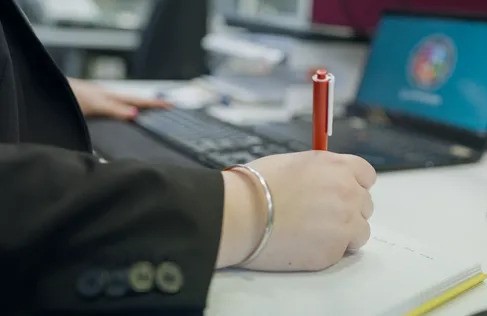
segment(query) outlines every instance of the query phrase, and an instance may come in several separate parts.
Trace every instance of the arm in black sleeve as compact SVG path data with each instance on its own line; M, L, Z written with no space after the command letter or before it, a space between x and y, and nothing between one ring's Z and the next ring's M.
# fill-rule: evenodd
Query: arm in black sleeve
M201 311L204 307L208 288L215 265L221 229L223 202L223 182L220 172L206 169L192 169L128 162L100 163L90 155L52 148L29 145L0 145L0 272L3 305L12 310L22 307L51 312L94 314L135 311Z

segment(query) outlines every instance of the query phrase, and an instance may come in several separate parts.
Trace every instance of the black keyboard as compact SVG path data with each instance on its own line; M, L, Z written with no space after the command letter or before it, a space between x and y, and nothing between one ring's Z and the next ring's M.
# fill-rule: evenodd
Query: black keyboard
M140 114L136 120L137 124L154 135L160 140L174 148L179 152L204 165L214 168L221 168L235 164L244 164L264 156L285 153L309 150L311 145L311 123L304 120L297 120L287 123L277 123L244 128L229 124L210 116L201 110L189 110L174 109L170 110L147 110ZM383 126L369 126L364 129L356 129L346 121L337 121L334 128L334 135L330 141L330 150L339 153L348 153L360 156L368 161L379 171L445 165L475 161L477 157L467 149L462 155L453 155L449 152L452 144L427 137L423 135L402 132L396 129Z
M202 164L214 168L220 168L236 164L244 164L264 156L306 150L310 148L300 142L273 141L250 130L226 123L208 115L200 110L191 110L173 109L171 110L147 110L140 114L136 120L137 124L171 146Z
M363 157L378 170L384 170L397 167L414 166L425 167L449 163L468 158L474 153L464 147L464 155L456 157L450 153L453 143L437 139L427 135L416 133L410 130L406 132L397 127L392 126L368 124L359 128L354 126L353 121L349 120L337 120L334 124L333 136L330 140L329 149L334 152L352 154ZM300 142L305 145L309 146L312 132L311 119L298 119L288 123L277 123L254 127L257 133L278 141L285 139L289 141Z

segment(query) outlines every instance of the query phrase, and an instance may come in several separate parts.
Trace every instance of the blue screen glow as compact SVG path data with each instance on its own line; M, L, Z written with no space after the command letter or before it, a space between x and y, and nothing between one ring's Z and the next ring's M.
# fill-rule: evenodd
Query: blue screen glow
M382 108L478 133L487 133L487 21L463 20L444 17L433 17L389 15L382 19L372 45L364 76L357 98L358 103L368 106Z

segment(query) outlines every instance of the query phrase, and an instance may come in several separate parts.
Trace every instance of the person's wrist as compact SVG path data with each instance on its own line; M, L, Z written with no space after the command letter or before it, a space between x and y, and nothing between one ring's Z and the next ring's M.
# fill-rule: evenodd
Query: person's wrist
M265 205L260 188L253 180L252 176L244 170L238 172L234 171L226 171L222 172L225 190L224 205L224 212L219 253L217 263L217 268L220 268L237 265L241 262L255 249L261 238L265 228L265 215L263 211Z

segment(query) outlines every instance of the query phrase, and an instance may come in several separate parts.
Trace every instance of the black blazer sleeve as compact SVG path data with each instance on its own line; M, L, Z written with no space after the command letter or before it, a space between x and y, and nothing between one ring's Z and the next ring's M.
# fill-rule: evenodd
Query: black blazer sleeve
M220 172L206 169L189 169L164 165L154 166L133 162L100 163L91 155L37 145L0 145L0 246L1 312L16 311L21 307L27 312L57 312L63 315L81 314L128 313L132 311L137 315L152 312L166 315L176 311L199 312L203 310L217 254L222 220L223 198L223 182Z

